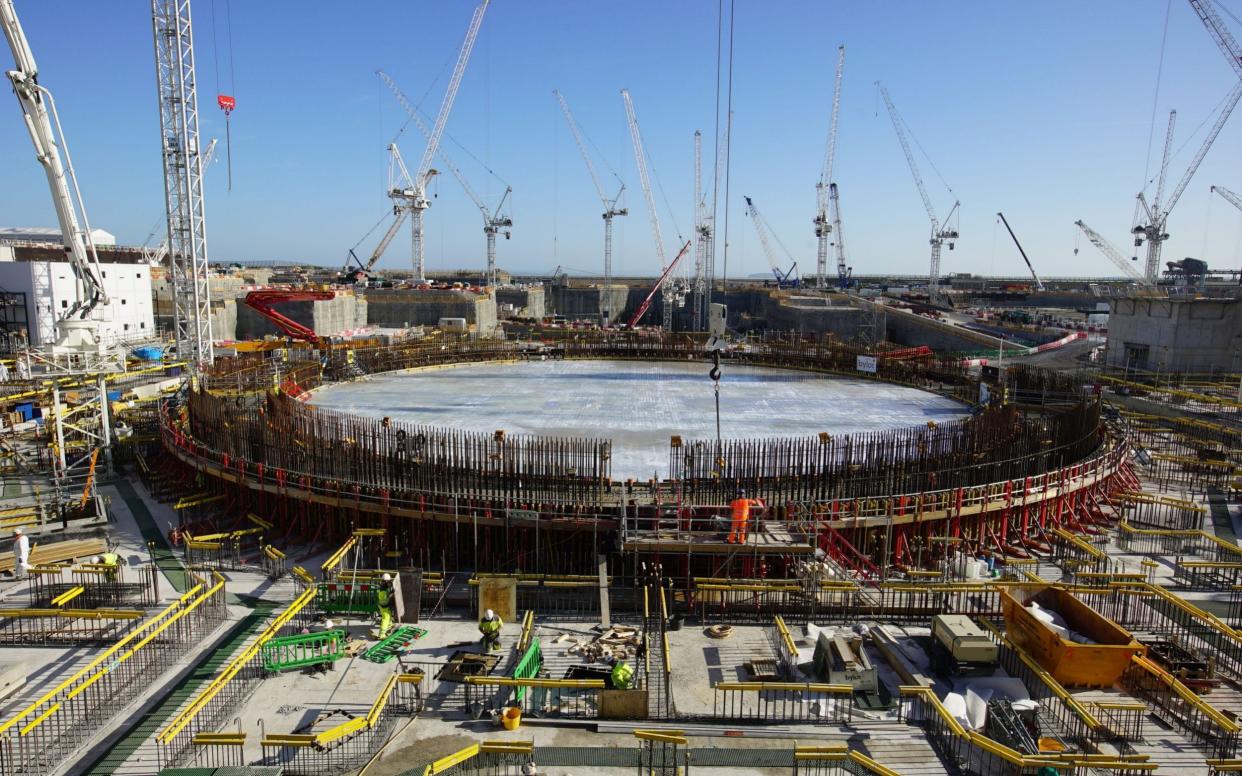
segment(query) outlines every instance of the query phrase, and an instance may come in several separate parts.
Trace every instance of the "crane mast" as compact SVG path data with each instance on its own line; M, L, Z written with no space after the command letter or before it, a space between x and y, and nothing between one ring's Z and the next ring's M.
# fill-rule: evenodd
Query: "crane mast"
M662 271L660 284L662 287L670 269L666 256L659 217L650 183L645 151L639 127L629 92L624 88L621 92L625 108L637 167L651 226L657 254ZM674 300L678 293L666 291L662 295L663 307L662 328L666 331L672 331Z
M168 240L166 230L165 235L160 244L155 249L147 249L144 243L143 250L143 260L151 266L161 265L168 254ZM203 155L202 164L205 171L214 161L215 151L218 143L217 139L213 137ZM153 230L147 241L154 237L155 230Z
M208 257L197 95L190 0L151 0L161 129L171 276L173 290L175 335L180 357L195 365L211 363L212 358L212 337L208 275Z
M1242 197L1228 189L1221 186L1211 186L1211 192L1217 193L1236 208L1242 212Z
M939 281L942 246L947 240L950 250L954 247L954 241L960 236L957 230L949 227L948 223L960 205L956 200L943 221L937 217L908 140L903 121L894 104L885 86L877 80L876 84L886 105L890 117L931 224L931 234L930 238L931 254L928 285L929 298L934 299L939 296Z
M618 203L625 189L624 183L620 183L620 187L615 197L610 198L606 195L576 121L564 97L558 90L554 90L555 95L589 173L603 208L602 218L604 223L604 275L601 305L601 314L603 325L611 323L612 312L611 307L612 233L614 217L628 215L628 209L618 207Z
M434 123L421 161L412 180L415 193L410 212L411 226L411 249L415 283L426 283L423 212L432 205L426 194L427 182L437 172L430 166L438 151L441 139L482 22L490 0L483 0L474 12L461 48L441 106Z
M496 237L498 233L504 233L507 240L510 236L509 229L514 225L511 217L502 213L504 205L512 191L511 187L507 187L497 206L493 211L473 189L462 172L441 149L438 154L441 160L459 182L465 192L482 214L486 246L487 267L486 272L488 286L494 288L496 284ZM424 136L430 141L431 134L418 112L392 78L381 70L376 73L391 90L399 103L404 109Z
M53 98L50 92L38 82L38 68L11 0L0 0L0 23L14 56L15 68L6 72L22 110L24 122L36 151L36 158L45 172L61 232L65 253L75 277L75 299L56 322L57 335L53 350L67 354L104 355L95 313L98 308L106 309L110 301L101 280L102 275L87 216Z
M834 243L838 276L838 287L843 291L847 290L851 282L852 268L847 266L841 217L839 192L837 183L833 182L829 184L830 194L830 211L833 216L833 224L835 232Z
M838 132L838 123L845 52L845 46L838 46L838 57L835 77L829 130L823 169L820 179L816 186L817 194L817 213L813 221L817 243L816 287L824 288L828 285L827 278L829 239L835 224L839 224L839 214L835 216L831 213L833 198L830 190L833 184L833 172ZM843 255L838 251L838 282L844 291L847 276L844 265Z
M696 130L694 134L694 214L695 252L694 275L691 291L692 309L692 331L702 331L704 324L704 311L706 291L706 278L707 254L710 243L710 228L707 223L702 191L701 159L701 131Z
M1151 281L1143 274L1134 269L1121 253L1105 238L1080 219L1074 222L1081 229L1091 243L1128 277L1144 285L1153 285Z

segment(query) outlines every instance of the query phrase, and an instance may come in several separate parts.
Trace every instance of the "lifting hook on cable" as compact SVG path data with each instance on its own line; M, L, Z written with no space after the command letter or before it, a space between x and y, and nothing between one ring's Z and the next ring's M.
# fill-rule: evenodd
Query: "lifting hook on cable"
M721 376L720 363L720 349L713 349L711 353L713 365L708 375L714 384L717 440L716 438L716 464L718 473L723 476L725 461L723 454L721 434L720 401L720 380Z

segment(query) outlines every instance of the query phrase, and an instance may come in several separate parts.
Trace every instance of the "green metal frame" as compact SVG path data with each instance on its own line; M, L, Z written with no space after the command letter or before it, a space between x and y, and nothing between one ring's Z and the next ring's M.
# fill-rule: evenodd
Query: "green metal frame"
M539 639L534 639L515 667L513 673L513 678L523 679L536 677L543 667L543 657ZM515 697L518 702L523 700L528 689L524 687L517 687L515 693Z
M412 626L404 625L398 627L389 635L370 648L362 655L363 659L377 663L386 663L398 655L407 644L425 636L428 631Z
M370 615L376 611L377 606L376 599L378 585L367 583L354 583L322 582L318 584L315 604L319 611L330 614L347 614Z
M333 661L344 657L346 649L346 632L340 628L325 631L274 638L263 644L260 651L264 670L271 672L282 672Z

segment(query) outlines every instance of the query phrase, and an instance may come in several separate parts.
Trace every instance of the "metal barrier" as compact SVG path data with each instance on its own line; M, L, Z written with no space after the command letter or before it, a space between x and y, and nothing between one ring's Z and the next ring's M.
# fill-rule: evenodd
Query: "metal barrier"
M526 776L535 772L533 741L498 741L474 744L433 762L423 770L422 776Z
M787 679L792 679L798 675L799 655L799 650L784 620L780 615L775 615L774 620L774 629L773 640L776 646L781 676Z
M55 769L128 705L124 700L134 697L133 689L150 683L183 658L188 650L198 646L202 638L216 629L225 617L225 580L217 574L209 581L198 581L185 595L156 615L138 625L114 645L0 725L0 774L45 774Z
M897 772L885 767L858 751L848 749L847 744L818 746L795 746L793 754L794 759L793 776L843 776L848 773L857 776L900 776Z
M1118 544L1123 552L1156 555L1189 555L1221 562L1242 562L1242 548L1202 530L1176 530L1136 528L1123 520L1118 526Z
M1141 703L1107 702L1094 701L1084 704L1087 711L1101 723L1102 729L1107 731L1109 740L1129 742L1142 742L1144 738L1145 723L1147 715L1147 706Z
M1242 563L1198 560L1187 560L1178 556L1175 560L1173 579L1175 586L1190 590L1207 591L1229 591L1242 584Z
M717 719L742 720L766 723L809 723L842 724L852 721L853 686L816 683L770 682L719 682L713 686L714 694L712 716Z
M246 734L239 731L213 733L200 733L194 736L192 744L195 750L193 760L204 768L241 768L246 765L245 754Z
M164 768L176 766L194 754L193 738L200 733L214 731L250 694L261 682L262 670L259 658L263 645L280 634L314 598L315 592L313 588L304 591L283 611L205 687L198 692L156 736L160 766Z
M137 627L145 614L138 610L100 609L0 609L0 644L74 644L95 645L110 644L124 637Z
M365 715L348 717L345 721L315 733L264 733L261 742L264 764L280 766L285 776L331 776L356 769L376 754L393 733L398 716L411 716L419 710L422 696L419 688L423 674L392 674Z
M1142 755L1119 755L1051 754L1035 756L1025 755L974 731L967 731L943 706L930 687L904 686L900 688L902 700L900 708L901 717L912 724L923 727L933 747L949 769L982 776L1039 776L1047 768L1071 774L1085 774L1094 771L1131 774L1154 771L1157 766Z
M263 526L210 534L194 535L188 530L183 531L187 567L194 568L241 571L266 571L263 553Z
M679 776L690 771L688 744L683 732L679 730L671 730L649 729L650 730L635 730L633 734L639 743L639 764L638 773L644 776Z
M1168 723L1177 727L1206 748L1213 758L1231 758L1237 755L1240 728L1237 723L1209 704L1158 665L1143 657L1135 655L1120 680L1120 684L1130 693L1159 710L1158 714Z
M464 681L465 712L472 718L480 718L488 712L513 707L521 708L523 714L539 717L552 717L586 719L598 719L600 710L600 692L606 687L603 680L548 679L481 676L468 676ZM530 690L519 697L518 690Z
M1136 527L1169 530L1201 530L1208 510L1200 504L1160 494L1155 494L1139 491L1124 491L1115 495L1114 499L1122 505L1126 521Z
M42 566L31 569L30 604L36 608L50 604L56 598L78 587L82 588L81 593L73 598L73 602L77 608L108 608L153 607L159 604L158 569L153 563L136 568L128 567L115 568L99 564L83 564L78 566L56 565Z
M261 548L260 563L266 575L271 579L278 579L288 572L286 554L270 544L264 544Z

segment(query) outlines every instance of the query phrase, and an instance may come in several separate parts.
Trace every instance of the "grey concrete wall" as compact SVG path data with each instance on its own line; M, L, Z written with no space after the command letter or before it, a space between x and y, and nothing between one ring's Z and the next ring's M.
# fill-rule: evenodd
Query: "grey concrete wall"
M496 326L496 299L490 295L479 295L467 291L432 289L366 289L368 321L371 325L396 328L419 325L434 326L444 317L464 318L482 334L490 335Z
M344 331L361 327L367 324L367 305L365 299L346 293L339 293L333 300L287 302L279 304L276 309L285 316L315 331L317 335L328 336L340 334ZM236 313L235 339L255 339L270 335L281 336L282 332L269 320L239 300L235 305Z
M498 308L504 305L512 305L515 309L515 317L540 319L546 316L545 289L541 286L531 286L529 287L501 287L495 290L496 303Z
M1109 321L1109 336L1104 362L1109 366L1132 369L1189 372L1232 371L1242 367L1242 300L1197 299L1189 300L1125 298L1112 300Z
M830 334L843 341L851 341L858 338L861 310L848 305L807 305L771 297L769 297L765 316L768 329L784 331L795 331L815 335Z

